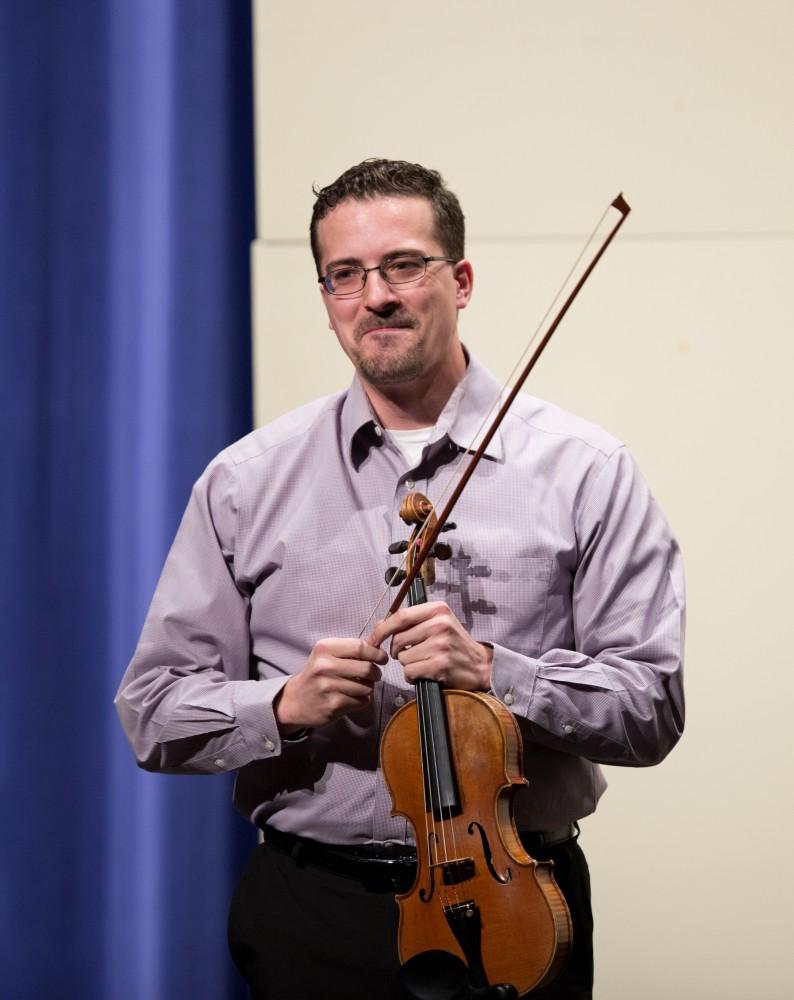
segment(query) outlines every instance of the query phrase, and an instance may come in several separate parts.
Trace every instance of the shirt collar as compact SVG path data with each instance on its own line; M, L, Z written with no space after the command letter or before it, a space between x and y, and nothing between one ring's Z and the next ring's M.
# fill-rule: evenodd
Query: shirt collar
M497 409L494 404L500 397L500 386L495 377L471 355L467 351L468 364L465 374L454 390L438 419L433 437L435 441L445 435L462 450L475 451L490 426ZM497 430L483 454L494 460L502 461L504 457L504 448L500 429Z
M491 373L467 352L468 364L465 374L451 395L439 417L432 438L433 443L446 436L461 450L475 451L496 413L496 407L481 428L486 415L500 394L500 385ZM351 458L357 469L371 447L382 442L383 432L373 412L364 388L356 374L346 395L341 414L341 428L343 439L349 443ZM501 430L497 430L485 451L486 456L497 461L503 460L504 452Z
M365 391L357 375L355 375L344 400L341 412L340 421L342 440L347 443L351 460L356 471L361 466L373 446L380 446L383 442L383 432L372 409Z

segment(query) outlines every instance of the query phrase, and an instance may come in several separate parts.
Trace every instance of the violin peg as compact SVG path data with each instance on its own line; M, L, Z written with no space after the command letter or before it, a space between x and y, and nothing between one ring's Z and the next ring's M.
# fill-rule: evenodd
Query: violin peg
M448 544L439 542L434 547L431 553L432 556L437 559L443 561L449 560L452 555L452 548Z
M401 584L406 578L406 574L404 570L391 567L385 571L385 582L390 586L395 586Z
M457 529L456 523L452 522L447 522L440 528L440 532L445 532Z
M403 540L397 542L391 543L388 548L388 552L391 554L402 554L408 550L409 544L407 540Z

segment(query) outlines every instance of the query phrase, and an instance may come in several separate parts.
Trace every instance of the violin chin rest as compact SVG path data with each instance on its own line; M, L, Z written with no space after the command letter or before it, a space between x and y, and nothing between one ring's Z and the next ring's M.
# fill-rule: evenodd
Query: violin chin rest
M416 1000L518 1000L518 994L515 988L507 983L480 988L471 985L466 964L457 956L442 950L430 950L416 954L400 967L398 976L402 986Z

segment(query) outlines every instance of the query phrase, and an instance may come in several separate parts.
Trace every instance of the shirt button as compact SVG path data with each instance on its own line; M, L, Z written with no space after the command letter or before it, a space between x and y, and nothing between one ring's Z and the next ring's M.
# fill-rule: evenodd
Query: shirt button
M216 767L221 768L223 767L225 763L224 759L220 758L216 758L213 762Z
M569 724L567 724L563 726L563 732L565 735L569 735L574 732L574 727Z
M404 484L407 489L413 489L415 485L415 481L411 479L407 479Z
M375 424L374 428L374 432L378 437L382 437L383 435L383 431L381 427Z
M266 750L271 751L272 751L276 748L274 744L271 740L267 739L266 738L264 745Z
M503 701L507 706L512 705L514 701L514 697L512 693L508 692L504 697Z
M402 707L405 703L406 699L401 695L397 695L393 701L393 705L396 709Z

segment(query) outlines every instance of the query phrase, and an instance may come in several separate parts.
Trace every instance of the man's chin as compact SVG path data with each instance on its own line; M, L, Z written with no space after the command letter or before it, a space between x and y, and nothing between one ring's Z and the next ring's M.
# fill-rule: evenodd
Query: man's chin
M420 355L412 353L411 355L392 358L385 357L373 358L361 357L357 360L356 367L363 378L375 386L383 387L403 384L416 380L422 373L423 367Z
M356 357L352 359L361 376L373 385L386 387L411 382L420 376L424 369L424 355L420 344L400 342L400 335L395 336L383 335L369 342L364 344L365 349L358 352Z

